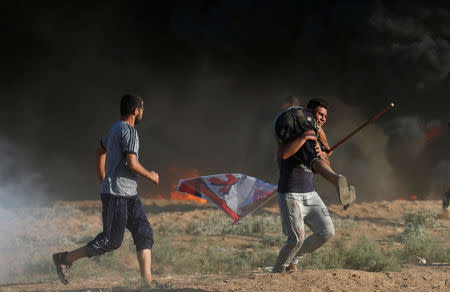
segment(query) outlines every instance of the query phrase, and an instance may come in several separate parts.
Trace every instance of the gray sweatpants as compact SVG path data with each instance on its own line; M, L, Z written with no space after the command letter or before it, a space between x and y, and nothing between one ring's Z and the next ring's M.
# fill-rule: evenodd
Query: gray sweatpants
M305 193L279 193L278 195L283 231L289 237L281 249L273 269L273 273L281 272L290 264L297 264L300 257L307 253L311 253L320 247L330 239L334 234L334 227L327 208L316 191ZM304 226L305 222L313 233L305 239L305 230Z

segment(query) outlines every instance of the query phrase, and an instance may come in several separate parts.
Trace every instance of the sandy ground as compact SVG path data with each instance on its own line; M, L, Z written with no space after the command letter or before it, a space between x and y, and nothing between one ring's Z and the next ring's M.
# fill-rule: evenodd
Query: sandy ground
M155 275L156 280L165 283L170 283L172 287L158 290L179 291L450 291L450 268L448 263L435 263L421 264L406 265L400 272L381 272L377 273L342 269L338 270L321 270L301 269L296 273L285 275L271 274L263 270L257 270L234 276L213 274L191 275ZM346 230L337 230L335 238L344 236L355 239L362 234L366 234L373 238L381 244L388 238L399 234L404 228L397 223L406 212L421 209L431 209L437 212L441 212L441 201L392 201L370 202L357 204L345 211L338 205L329 206L330 211L344 218L350 218L358 223L356 227L350 231ZM110 277L106 276L86 279L74 279L67 287L57 280L41 283L0 285L0 291L123 291L130 290L126 284L129 279L119 276ZM156 225L162 221L172 220L176 222L185 222L187 218L201 219L207 210L211 209L210 205L191 202L180 202L143 199L151 222ZM98 215L98 209L100 205L98 201L84 201L82 202L59 202L53 207L70 205L85 210L92 209L92 215L67 220L64 227L70 232L78 232L80 225L87 229L87 222L97 228L101 225ZM434 234L438 235L449 231L450 225L450 220L446 218L439 218L439 225L430 231ZM273 204L265 209L270 212L278 212L277 207ZM42 228L41 223L37 220L35 228ZM51 228L63 228L57 226L47 226L49 233ZM137 274L132 280L138 280ZM233 241L233 236L228 239Z

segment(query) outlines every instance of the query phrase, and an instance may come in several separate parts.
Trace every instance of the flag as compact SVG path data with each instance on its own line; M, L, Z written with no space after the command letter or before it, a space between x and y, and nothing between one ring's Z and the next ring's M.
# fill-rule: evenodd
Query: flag
M180 180L177 187L177 191L187 193L207 200L233 219L235 223L258 208L272 198L277 192L277 186L270 184L258 179L242 174L217 174L213 175L199 177Z

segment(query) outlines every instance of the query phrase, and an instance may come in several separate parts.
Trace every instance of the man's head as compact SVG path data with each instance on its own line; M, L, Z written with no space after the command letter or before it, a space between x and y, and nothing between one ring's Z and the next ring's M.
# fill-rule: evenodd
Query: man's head
M125 117L131 115L135 116L135 124L137 124L142 120L144 107L143 106L143 101L142 97L130 94L126 94L121 98L120 105L120 110L121 116Z
M328 101L327 103L324 99L318 98L313 98L308 102L307 109L312 112L316 120L317 126L319 128L323 126L326 123L327 119L327 113Z
M300 104L300 98L296 96L288 96L284 101L282 105L282 109L285 110L292 106L299 106Z

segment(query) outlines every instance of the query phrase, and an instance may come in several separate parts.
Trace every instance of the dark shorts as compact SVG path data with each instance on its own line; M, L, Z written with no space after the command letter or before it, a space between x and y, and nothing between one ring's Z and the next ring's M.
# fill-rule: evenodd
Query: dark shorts
M153 231L148 220L140 200L138 196L130 197L122 197L106 194L101 194L101 197L103 209L102 213L103 231L99 234L90 242L86 245L88 257L97 256L107 252L111 251L120 247L123 240L125 229L127 229L131 232L134 243L136 247L136 251L153 248Z

